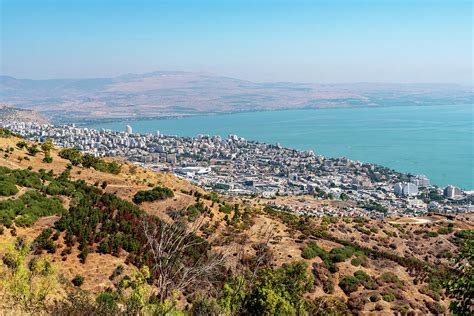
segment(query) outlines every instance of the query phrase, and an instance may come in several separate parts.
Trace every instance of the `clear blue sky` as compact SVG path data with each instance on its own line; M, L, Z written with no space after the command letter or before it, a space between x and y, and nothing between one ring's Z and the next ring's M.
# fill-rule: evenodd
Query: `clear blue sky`
M1 0L1 74L24 78L104 77L128 73L137 73L166 70L202 71L256 81L343 82L447 82L472 83L473 61L472 43L473 39L472 23L473 10L471 1L451 0L388 0L266 1L224 0L208 1L82 0Z

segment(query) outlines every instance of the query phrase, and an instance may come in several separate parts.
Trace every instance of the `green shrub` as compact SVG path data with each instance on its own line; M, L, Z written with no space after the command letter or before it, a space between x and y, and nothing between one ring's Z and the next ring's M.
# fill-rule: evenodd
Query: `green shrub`
M76 166L80 164L85 168L93 168L98 171L110 173L115 174L119 174L121 170L121 165L114 161L109 163L102 159L94 156L90 154L82 154L78 149L72 148L66 148L59 151L59 156L70 161L72 165Z
M302 262L295 262L284 266L275 270L269 269L265 269L261 271L255 284L249 294L245 308L250 315L285 315L304 314L304 303L303 294L312 289L314 280L311 275L308 275L308 271L306 263Z
M359 270L355 272L354 275L359 281L363 282L371 279L371 277L365 272L361 270Z
M18 189L14 183L6 180L0 180L0 196L10 196L15 194L18 193Z
M437 232L439 233L437 234L448 234L452 232L453 230L453 228L451 227L443 227L439 228Z
M63 214L65 210L60 200L56 198L49 198L34 190L25 192L19 199L0 201L0 223L8 227L12 224L13 220L18 226L29 226L41 217L59 214Z
M71 281L74 286L78 287L82 286L82 285L84 281L84 277L80 275L76 275Z
M149 202L157 200L164 200L164 199L173 197L174 195L173 191L170 188L158 186L150 190L141 190L136 193L132 199L134 203L139 204L146 201Z
M381 282L386 283L391 283L396 285L399 286L399 287L403 285L403 283L394 273L390 272L385 272L380 276L378 280Z
M226 214L230 214L232 211L232 206L224 202L224 203L220 205L219 210L219 211L224 213Z
M386 293L382 294L382 296L383 300L387 302L391 302L395 300L395 295L393 293L389 292L390 293Z
M198 296L193 302L192 305L191 311L191 315L196 316L215 316L222 315L223 313L220 307L215 299Z
M438 233L434 231L428 231L425 235L425 237L438 237Z
M27 148L28 144L24 141L20 141L16 143L16 146L20 149Z
M310 241L307 245L303 250L301 256L305 259L310 259L314 258L318 256L323 257L327 255L327 254L323 249L319 247L315 241Z
M40 151L37 146L37 145L34 144L34 145L28 147L27 150L29 155L34 156Z
M352 265L357 267L361 265L362 263L361 259L357 258L353 258L351 261L351 263Z
M340 281L339 283L339 287L347 294L357 291L359 285L359 281L356 277L350 276L344 276Z
M185 209L179 212L183 216L187 216L188 221L193 222L202 214L206 213L209 211L208 207L203 204L202 202L198 202L198 203L189 206Z
M365 272L361 270L359 270L355 272L354 275L359 281L366 289L375 289L377 286L375 282L370 275L369 275Z

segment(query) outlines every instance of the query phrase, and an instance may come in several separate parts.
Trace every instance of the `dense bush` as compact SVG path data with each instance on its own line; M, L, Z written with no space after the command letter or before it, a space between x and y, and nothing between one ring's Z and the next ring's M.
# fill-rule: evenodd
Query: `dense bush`
M58 214L62 214L66 211L62 205L61 201L56 198L49 198L37 191L33 190L25 192L19 199L0 201L0 223L8 227L14 222L18 226L29 226L41 217Z
M114 161L108 162L100 158L94 156L90 154L82 154L78 149L72 148L64 148L59 153L59 157L69 160L72 164L76 166L80 164L85 168L93 168L98 171L110 173L115 174L119 174L121 170L121 165Z
M339 285L339 287L347 294L357 291L359 284L359 279L353 276L345 276L340 280Z
M358 258L353 258L351 261L351 263L352 265L357 267L361 265L362 264L362 260Z
M0 196L9 196L18 193L18 189L15 184L7 179L1 179L0 182Z
M202 202L198 202L198 203L189 206L181 211L180 210L180 215L185 216L187 217L188 221L193 222L202 214L205 214L209 212L209 211L208 207L203 204Z
M231 214L232 210L232 206L231 205L224 202L224 203L219 206L219 211L222 212L226 214Z
M425 235L425 237L429 238L430 237L438 237L438 233L434 231L428 231Z
M361 270L359 270L355 272L354 275L359 281L366 289L375 289L377 286L375 282L370 275L369 275L365 272Z
M304 313L305 307L305 302L302 295L313 287L313 277L307 273L307 265L303 262L296 262L284 266L275 270L271 269L265 269L261 271L256 282L249 293L245 308L249 314L284 315L291 315Z
M385 272L378 278L378 282L383 283L391 283L399 287L400 287L404 284L403 283L398 277L398 276L391 272Z
M158 200L164 200L164 199L173 197L174 195L173 191L170 188L158 186L150 190L141 190L136 193L133 198L133 202L137 204L139 204L146 201L146 202L150 202Z
M448 234L452 232L453 230L453 228L448 226L449 227L440 227L437 232L439 234Z
M309 241L307 245L303 250L301 256L305 259L311 259L319 256L320 257L328 256L327 255L327 254L323 249L319 247L315 241Z
M36 189L42 189L43 185L41 174L32 171L27 169L16 169L12 170L8 168L0 166L0 181L4 181L12 183L21 186L28 187Z
M69 160L72 164L76 166L80 164L82 160L82 156L81 152L77 149L73 148L63 148L59 153L59 155L61 158Z
M382 296L383 300L387 302L391 302L395 300L395 295L393 293L389 292L387 293L382 294Z
M80 275L76 275L71 281L74 286L78 287L82 286L82 285L84 281L84 277Z

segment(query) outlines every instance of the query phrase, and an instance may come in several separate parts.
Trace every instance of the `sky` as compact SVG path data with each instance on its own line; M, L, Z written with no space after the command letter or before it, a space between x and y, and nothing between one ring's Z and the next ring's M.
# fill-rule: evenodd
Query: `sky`
M459 0L329 0L322 1L276 0L219 0L178 0L164 1L128 0L0 0L1 22L0 74L17 77L37 79L107 77L130 73L141 73L163 70L193 71L211 73L259 82L278 81L327 83L351 82L439 82L473 84L473 10L471 1Z

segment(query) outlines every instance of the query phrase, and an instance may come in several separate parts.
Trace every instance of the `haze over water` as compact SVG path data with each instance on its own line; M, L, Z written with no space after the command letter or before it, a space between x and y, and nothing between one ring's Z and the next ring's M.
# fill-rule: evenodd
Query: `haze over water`
M126 124L130 124L135 132L143 133L160 131L163 135L194 136L201 134L218 135L225 137L230 134L236 134L249 140L271 143L279 143L283 146L303 150L313 150L315 153L329 157L346 157L350 159L379 164L403 172L427 175L433 184L441 186L452 184L468 190L474 188L474 170L473 125L474 105L423 106L399 106L368 108L347 108L273 111L214 115L169 119L165 120L161 119L93 124L88 127L111 129L117 131L123 131Z

